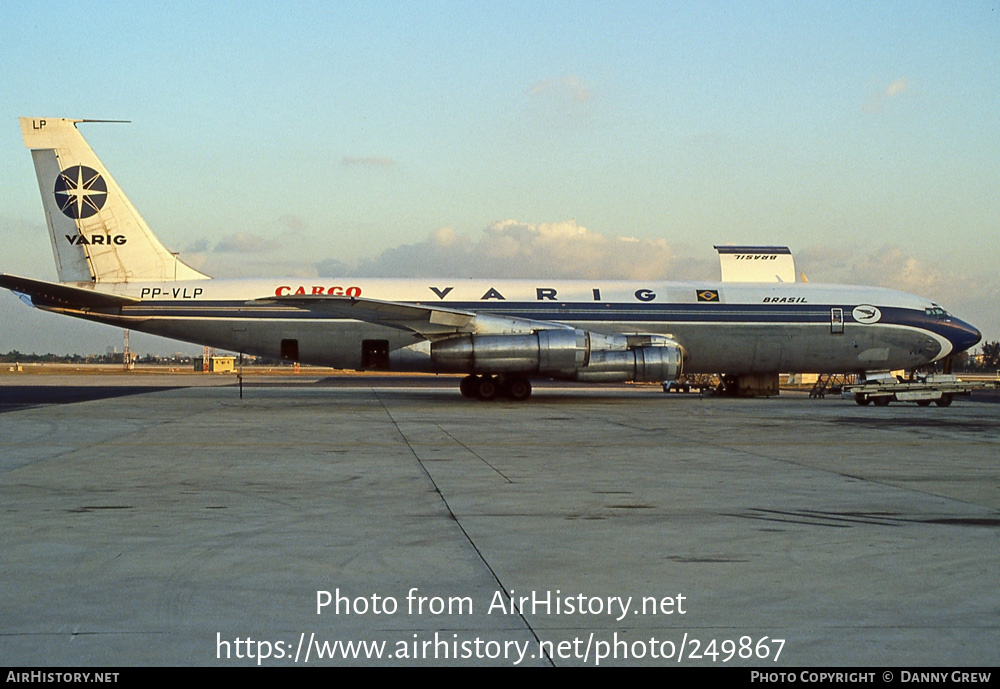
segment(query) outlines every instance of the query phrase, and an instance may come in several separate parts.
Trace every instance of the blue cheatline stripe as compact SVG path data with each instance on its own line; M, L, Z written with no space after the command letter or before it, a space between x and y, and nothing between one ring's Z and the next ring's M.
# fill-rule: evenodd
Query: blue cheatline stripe
M851 314L854 305L696 303L692 304L660 303L560 302L549 305L535 302L444 302L442 306L498 316L508 316L541 321L581 321L602 322L619 321L689 323L717 323L736 322L770 324L778 323L801 324L830 324L830 308L843 308L845 323L855 322ZM188 301L145 301L141 304L124 306L121 315L136 317L154 317L250 319L344 320L351 316L275 304L255 306L243 301L200 301L195 304ZM935 331L935 321L920 311L895 307L882 307L881 324L910 326ZM436 304L424 302L412 302L433 308Z

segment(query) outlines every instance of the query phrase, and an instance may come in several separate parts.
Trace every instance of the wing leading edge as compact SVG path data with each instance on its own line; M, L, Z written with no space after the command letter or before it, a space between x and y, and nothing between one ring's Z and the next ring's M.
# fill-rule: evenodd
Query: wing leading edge
M569 326L554 322L480 314L474 311L413 303L387 301L361 297L323 295L273 296L257 302L291 305L311 311L339 316L379 325L410 331L431 342L465 334L528 334L543 330L573 329Z

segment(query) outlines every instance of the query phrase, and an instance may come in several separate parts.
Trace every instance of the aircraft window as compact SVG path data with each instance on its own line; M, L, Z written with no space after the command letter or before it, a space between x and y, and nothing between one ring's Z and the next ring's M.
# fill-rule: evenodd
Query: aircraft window
M925 308L926 315L936 318L946 318L950 316L943 308L936 306L932 307Z

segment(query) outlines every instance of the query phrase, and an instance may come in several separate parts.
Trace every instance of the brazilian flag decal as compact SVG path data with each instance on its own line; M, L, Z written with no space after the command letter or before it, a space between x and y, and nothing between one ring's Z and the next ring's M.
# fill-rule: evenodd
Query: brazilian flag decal
M700 302L719 302L719 295L718 291L705 289L697 292L697 300Z

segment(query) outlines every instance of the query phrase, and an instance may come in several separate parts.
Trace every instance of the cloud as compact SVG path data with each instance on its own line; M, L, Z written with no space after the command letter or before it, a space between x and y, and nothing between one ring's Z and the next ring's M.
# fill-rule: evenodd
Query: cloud
M278 217L276 223L279 226L287 231L298 232L306 228L307 224L299 215L288 213Z
M477 239L471 239L446 227L434 231L422 242L387 249L374 258L364 260L350 270L353 275L383 275L397 277L417 277L432 276L525 278L530 277L632 279L666 279L674 261L674 253L665 240L611 237L591 231L572 220L534 224L513 220L492 223ZM333 276L348 267L338 261L322 261L317 264L319 274Z
M914 255L906 248L888 244L869 251L857 251L829 246L813 246L796 253L797 269L805 272L810 281L875 285L900 290L931 299L983 331L987 339L996 339L1000 332L1000 316L995 307L1000 299L1000 277L997 273L975 274Z
M421 241L393 247L350 263L337 258L318 260L301 251L309 242L266 240L247 232L230 235L209 251L181 257L196 268L219 277L285 276L290 277L427 277L593 279L718 281L720 264L708 245L672 245L665 240L610 236L591 230L573 220L545 223L505 220L492 223L473 237L445 226L432 231ZM944 263L915 253L909 247L887 244L865 251L838 245L816 245L795 249L796 268L806 274L811 282L871 285L901 290L934 300L953 313L981 329L990 341L1000 336L1000 315L994 307L1000 300L1000 274L971 274L953 263Z
M213 245L204 239L200 239L188 246L181 256L184 261L193 267L212 276L223 278L252 277L273 275L303 277L313 276L316 272L312 262L301 248L309 243L304 240L306 224L299 216L290 213L279 216L272 222L274 236L268 237L250 232L243 231L226 235Z
M578 76L568 75L563 77L542 80L537 82L528 89L528 93L537 96L565 102L585 103L593 97L590 90Z
M872 89L862 103L862 109L867 112L874 114L881 113L885 108L888 101L899 97L906 93L910 90L908 79L904 77L900 77L893 80L887 85L878 84L877 82L871 82Z
M204 253L210 250L210 244L208 240L204 238L201 238L190 244L182 251L183 256L188 256L191 254L199 254Z
M239 232L223 237L212 250L213 252L228 253L254 253L276 249L281 245L275 240L268 240L260 236L244 232Z
M885 95L888 97L892 97L906 93L909 89L909 85L906 78L898 78L890 83L885 89Z
M316 269L310 262L297 257L263 254L259 256L233 253L182 254L182 260L196 269L216 278L300 277L307 278L316 276Z
M917 293L925 293L941 288L947 284L956 284L961 278L954 274L948 275L939 267L932 265L898 246L886 244L874 250L860 251L847 248L819 245L803 249L796 254L797 269L804 271L812 281L835 282L881 286Z

